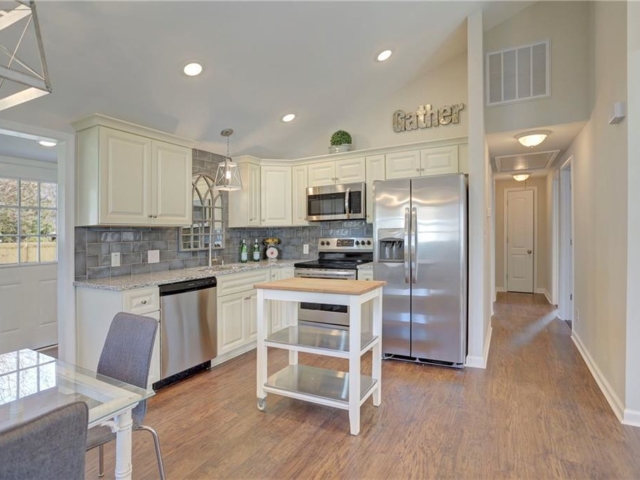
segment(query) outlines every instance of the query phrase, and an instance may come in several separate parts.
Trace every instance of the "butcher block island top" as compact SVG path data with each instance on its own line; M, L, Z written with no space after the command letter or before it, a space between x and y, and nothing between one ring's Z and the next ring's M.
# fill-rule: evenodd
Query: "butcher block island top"
M368 281L327 279L305 278L290 278L288 279L262 283L254 285L254 289L279 290L315 293L321 293L343 295L350 295L359 296L385 286L387 281Z

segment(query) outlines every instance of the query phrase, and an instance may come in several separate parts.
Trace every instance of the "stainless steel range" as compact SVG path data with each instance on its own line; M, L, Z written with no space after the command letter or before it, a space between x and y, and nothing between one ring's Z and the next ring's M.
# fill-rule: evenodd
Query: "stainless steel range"
M373 262L373 238L321 238L318 243L319 259L314 261L295 263L295 277L308 278L317 278L351 280L357 279L358 265ZM301 303L299 307L298 319L301 324L305 323L317 326L325 326L331 328L348 328L349 324L348 306L308 303Z

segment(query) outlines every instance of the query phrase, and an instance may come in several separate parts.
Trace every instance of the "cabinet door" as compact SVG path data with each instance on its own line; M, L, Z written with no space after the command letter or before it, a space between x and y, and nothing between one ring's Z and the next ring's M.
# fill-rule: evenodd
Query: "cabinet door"
M240 347L245 343L244 320L244 299L251 292L240 292L240 293L217 298L218 345L218 355L226 353Z
M420 176L420 151L406 151L404 152L391 153L386 155L386 180L394 179L407 178Z
M259 165L249 164L247 169L249 182L248 189L248 195L247 199L248 203L248 217L247 226L259 226L260 224L261 204L260 206L261 198L261 168Z
M316 164L312 164L308 166L308 186L312 187L328 185L332 185L336 183L336 178L335 163L334 161Z
M245 292L242 298L243 306L242 322L244 327L244 334L243 332L244 343L248 343L257 339L257 293L254 289L249 291Z
M252 163L240 163L238 167L239 169L242 182L242 189L228 192L228 207L229 211L228 226L231 228L254 226L260 226L260 166Z
M385 180L385 155L377 155L375 156L366 157L366 219L367 223L373 223L373 207L374 203L373 186L373 182L379 180Z
M151 212L153 216L153 225L176 226L192 225L192 151L187 148L153 140L152 145L152 180L151 184L152 200Z
M306 191L308 182L308 168L305 164L301 166L296 166L292 168L292 225L297 226L304 226L309 224L306 219L307 213Z
M100 161L100 216L99 220L101 224L136 225L149 225L151 220L151 140L146 138L116 130L100 127L99 155Z
M365 158L363 157L358 158L348 159L336 161L336 183L342 184L351 183L364 182L366 181L365 166Z
M291 167L281 166L263 166L261 169L261 226L290 226L292 223Z
M458 171L458 146L446 146L448 147L443 147L424 149L420 151L421 159L421 175L424 176L457 173Z

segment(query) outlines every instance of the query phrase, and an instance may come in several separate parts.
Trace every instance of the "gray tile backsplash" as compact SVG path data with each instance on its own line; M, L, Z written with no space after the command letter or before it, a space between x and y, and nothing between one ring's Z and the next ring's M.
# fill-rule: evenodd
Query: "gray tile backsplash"
M206 265L209 252L181 252L178 248L179 228L119 227L75 227L75 275L77 280L104 278L202 266ZM235 263L239 261L239 248L243 238L251 247L255 238L259 240L262 258L265 250L261 240L270 237L281 238L280 253L282 259L306 258L313 259L317 257L318 239L324 237L361 237L372 236L373 227L362 220L348 221L319 222L303 227L257 228L247 228L225 229L225 248L213 252L214 257L221 259L226 263ZM208 173L214 176L217 165L224 157L208 152L193 150L193 173ZM160 262L152 264L147 263L147 254L148 250L160 250ZM109 267L112 252L121 252L121 267ZM227 194L223 192L224 210L223 214L224 224L228 224ZM303 255L303 244L309 244L309 255Z

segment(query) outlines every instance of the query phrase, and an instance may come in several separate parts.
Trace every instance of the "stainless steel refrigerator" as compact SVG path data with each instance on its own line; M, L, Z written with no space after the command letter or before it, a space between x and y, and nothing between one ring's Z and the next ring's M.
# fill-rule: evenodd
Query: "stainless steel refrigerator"
M429 362L461 367L465 362L467 331L467 183L464 174L453 174L412 179L392 180L374 183L374 279L387 281L384 291L383 306L383 352L388 357L414 361Z

